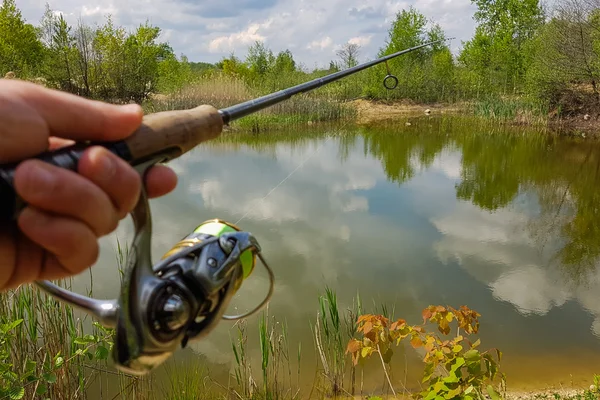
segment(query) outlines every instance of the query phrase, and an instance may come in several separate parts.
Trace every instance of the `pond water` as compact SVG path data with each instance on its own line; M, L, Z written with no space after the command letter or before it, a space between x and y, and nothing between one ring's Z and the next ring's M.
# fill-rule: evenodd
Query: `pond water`
M377 312L385 304L394 316L415 324L422 322L421 310L429 305L467 306L482 314L479 336L483 348L500 348L505 355L501 366L507 375L509 388L531 389L561 385L587 385L600 364L600 190L600 146L594 143L555 138L529 130L482 125L464 117L412 117L408 127L403 120L376 126L253 134L228 134L221 139L201 146L171 164L181 177L173 194L152 201L155 260L203 221L221 217L256 235L276 276L275 292L269 306L269 315L288 324L291 353L294 360L301 342L300 384L309 387L319 360L316 356L312 330L319 308L318 297L329 287L336 292L341 313L351 306L358 293L366 311ZM238 334L233 322L224 321L208 338L177 354L175 359L197 359L224 373L234 364L231 340ZM119 280L115 260L116 239L131 240L131 225L127 220L114 235L104 238L101 258L92 270L94 296L100 298L117 297ZM237 313L252 309L267 291L267 274L259 267L241 289L230 309ZM414 386L422 371L421 356L409 348L395 356L394 379ZM260 314L247 318L248 348L256 378L260 381L260 353L258 326ZM385 382L376 362L364 378L377 391ZM79 292L89 288L89 274L78 277Z

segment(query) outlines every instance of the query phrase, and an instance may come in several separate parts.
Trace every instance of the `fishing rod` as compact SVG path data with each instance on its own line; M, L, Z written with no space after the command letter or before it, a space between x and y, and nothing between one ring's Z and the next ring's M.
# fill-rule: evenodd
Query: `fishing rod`
M253 235L226 221L215 219L206 221L177 243L155 265L151 256L152 218L146 190L142 184L140 199L130 214L134 224L134 236L122 279L120 295L116 300L97 300L71 292L49 281L35 282L40 288L56 298L93 316L105 327L115 329L115 338L112 355L116 367L123 372L135 375L146 374L169 358L179 346L185 347L190 340L195 341L209 334L221 319L236 320L252 315L267 303L273 293L274 274L261 253L261 247ZM103 146L133 166L143 177L152 166L178 158L203 142L216 138L221 134L223 127L233 121L283 101L297 94L310 91L373 66L405 54L449 39L434 41L407 49L267 95L219 110L209 104L190 109L160 112L144 116L141 126L125 140L113 142L83 142L44 153L34 158L77 173L78 160L88 148L96 145ZM264 299L248 313L235 316L225 315L226 308L237 291L255 268L258 258L269 274L269 289ZM14 173L18 163L0 165L0 226L14 222L26 204L16 193L13 184ZM389 91L398 86L398 79L387 70L383 83Z

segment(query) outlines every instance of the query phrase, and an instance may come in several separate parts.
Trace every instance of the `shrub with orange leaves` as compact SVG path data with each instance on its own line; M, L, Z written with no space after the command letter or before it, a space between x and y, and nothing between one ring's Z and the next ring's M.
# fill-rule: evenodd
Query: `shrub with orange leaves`
M466 335L476 334L479 330L479 313L463 305L459 309L441 306L429 306L422 311L423 321L422 325L409 325L403 318L390 323L389 319L380 315L360 315L357 321L357 333L361 334L361 339L352 338L347 345L346 353L351 354L354 365L376 353L380 356L389 383L393 390L385 364L389 364L393 355L392 344L399 345L403 341L408 340L413 348L423 348L425 352L423 360L425 364L422 382L427 384L426 389L413 397L429 400L438 398L451 399L474 399L482 397L484 388L491 399L500 399L500 393L493 383L498 377L502 386L505 382L505 376L499 370L502 353L495 348L495 358L489 350L482 352L478 349L481 343L479 339L473 342L461 335L461 330ZM436 334L425 329L426 323L434 323L441 334L448 335L451 331L451 325L455 321L457 325L457 335L451 339L443 340Z

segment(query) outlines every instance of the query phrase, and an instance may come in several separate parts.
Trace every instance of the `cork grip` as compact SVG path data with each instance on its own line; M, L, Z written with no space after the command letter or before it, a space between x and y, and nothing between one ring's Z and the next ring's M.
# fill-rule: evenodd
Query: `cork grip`
M129 137L124 141L129 149L133 160L143 159L176 147L182 155L202 142L218 137L221 133L224 125L223 120L217 109L209 105L202 105L193 109L168 111L145 115L141 126Z

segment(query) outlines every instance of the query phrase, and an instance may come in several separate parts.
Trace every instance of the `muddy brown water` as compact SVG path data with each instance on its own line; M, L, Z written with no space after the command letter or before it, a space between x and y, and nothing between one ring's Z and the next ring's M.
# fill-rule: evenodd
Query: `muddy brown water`
M366 311L376 312L385 304L395 317L421 323L421 310L428 305L468 306L482 314L479 337L483 348L500 348L505 355L501 367L507 375L509 388L523 390L565 386L586 387L600 368L600 152L598 143L553 137L533 129L500 127L461 117L426 116L395 121L378 126L310 129L258 134L233 134L199 147L171 164L181 177L174 193L151 202L154 221L153 255L155 260L203 221L214 218L226 219L255 234L276 274L275 292L269 306L269 315L288 325L293 381L297 382L296 358L301 343L300 386L309 390L317 367L322 367L316 355L312 330L319 307L318 298L328 286L337 293L340 311L344 313L358 293ZM165 379L181 360L207 366L223 384L235 365L231 342L239 332L233 322L223 321L209 337L176 354L170 365L156 372L157 379ZM103 239L101 257L92 270L94 296L108 298L117 296L119 280L115 260L116 240L130 240L131 224L126 220L115 234ZM231 307L232 312L248 311L261 300L267 288L267 275L259 267L242 288ZM422 370L420 355L408 347L394 355L393 378L396 384L417 382ZM258 329L260 314L246 319L248 338L247 352L252 361L254 377L260 381L260 352ZM377 391L386 383L376 362L364 372L365 389ZM83 274L76 280L79 291L89 289L89 274ZM190 367L181 367L176 374L192 373ZM99 393L98 383L89 389Z

